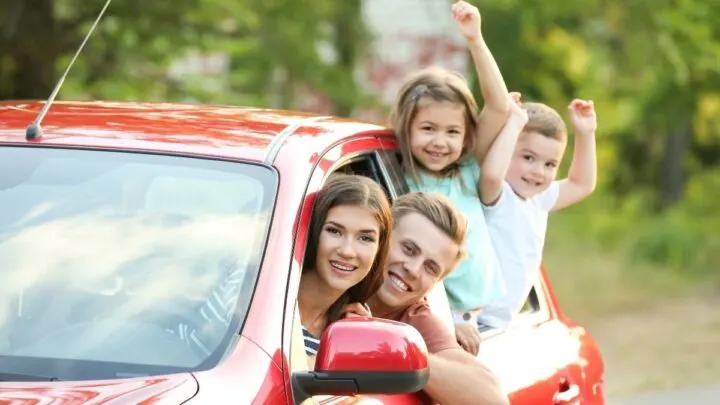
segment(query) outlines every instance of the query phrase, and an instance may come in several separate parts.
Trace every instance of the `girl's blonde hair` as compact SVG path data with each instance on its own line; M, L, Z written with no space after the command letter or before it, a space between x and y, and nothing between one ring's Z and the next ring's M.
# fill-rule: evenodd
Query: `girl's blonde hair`
M458 163L464 160L473 153L475 135L478 125L479 108L465 79L460 73L437 67L423 69L409 76L399 90L391 111L389 119L389 126L394 130L399 142L405 171L411 175L417 183L421 182L417 167L419 163L412 155L410 148L410 141L411 125L417 114L418 110L424 106L423 101L447 102L462 105L464 109L465 123L465 137L460 159L448 169L448 174L456 172L458 167Z

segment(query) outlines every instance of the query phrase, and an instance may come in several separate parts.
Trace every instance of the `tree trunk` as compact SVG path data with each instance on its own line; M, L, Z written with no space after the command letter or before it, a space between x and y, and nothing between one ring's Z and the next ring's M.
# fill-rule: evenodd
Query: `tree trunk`
M2 9L9 12L3 17L2 27L0 31L0 45L2 49L0 68L0 77L8 77L8 83L0 87L0 99L44 99L48 97L58 79L56 75L56 63L59 52L59 42L54 17L53 0L25 0L19 1L3 0L4 4Z
M361 11L362 3L357 0L345 0L340 5L334 20L334 28L336 35L335 48L338 58L338 65L352 77L357 61L358 53L363 34ZM334 105L334 114L343 117L349 117L355 109L356 100L341 97L340 99L332 100ZM354 80L349 80L352 84L353 88L348 90L353 94L358 95L358 89Z
M663 158L660 162L659 197L659 210L662 211L672 206L682 198L685 182L685 176L683 164L683 160L688 151L692 137L692 126L690 122L684 121L666 135L664 149Z

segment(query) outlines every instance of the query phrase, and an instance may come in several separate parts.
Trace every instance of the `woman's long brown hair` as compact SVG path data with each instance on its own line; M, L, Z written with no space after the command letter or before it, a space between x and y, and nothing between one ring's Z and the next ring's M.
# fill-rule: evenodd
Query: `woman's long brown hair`
M377 292L383 283L389 247L390 236L393 224L390 204L383 190L376 182L364 176L335 174L318 193L315 202L308 234L308 240L302 273L316 269L317 254L320 235L330 210L338 206L355 206L365 208L373 214L379 227L378 249L369 273L365 278L345 292L330 308L327 316L328 324L338 320L342 315L342 310L347 304L357 302L364 303Z

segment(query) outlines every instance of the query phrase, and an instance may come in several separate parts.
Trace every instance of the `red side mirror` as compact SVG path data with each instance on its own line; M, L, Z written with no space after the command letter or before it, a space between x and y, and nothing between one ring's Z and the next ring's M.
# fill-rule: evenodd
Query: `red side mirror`
M337 371L382 371L403 372L408 371L415 372L427 369L427 350L424 340L417 330L406 324L387 320L372 318L349 318L335 323L326 329L322 337L316 361L316 371L322 372Z
M417 330L407 324L375 318L351 318L338 321L330 325L324 332L316 360L316 370L312 372L293 374L293 383L297 401L316 395L396 394L421 391L429 378L427 359L427 350L424 340Z

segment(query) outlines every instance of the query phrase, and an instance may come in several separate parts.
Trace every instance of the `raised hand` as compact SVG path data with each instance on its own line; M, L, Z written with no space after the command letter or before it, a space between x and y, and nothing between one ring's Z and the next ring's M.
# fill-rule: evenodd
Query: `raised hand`
M464 1L458 1L453 4L451 9L452 17L455 19L462 34L468 41L472 41L480 37L481 23L481 16L478 8Z
M574 99L569 106L570 120L577 135L584 136L594 134L597 128L597 118L593 102L580 99Z
M524 127L528 120L528 115L526 110L522 107L521 98L521 93L517 92L509 92L510 104L508 120L514 122L512 123L518 124L521 128Z

